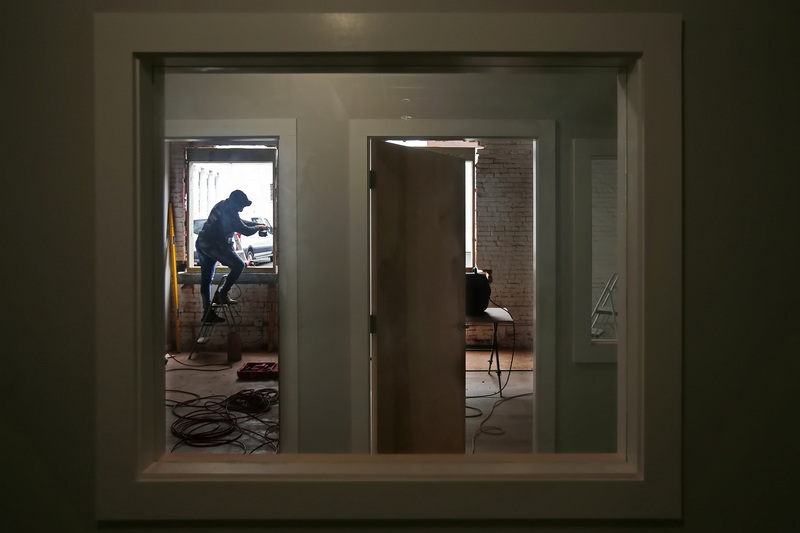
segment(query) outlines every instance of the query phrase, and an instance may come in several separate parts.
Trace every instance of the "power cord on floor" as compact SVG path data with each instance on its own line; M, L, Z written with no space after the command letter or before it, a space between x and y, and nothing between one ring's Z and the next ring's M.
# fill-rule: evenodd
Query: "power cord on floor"
M532 395L532 392L509 397L501 398L494 403L489 413L474 432L471 441L471 454L475 453L476 442L478 437L483 434L497 436L505 434L505 430L497 426L485 426L486 422L492 417L496 408L505 401L526 396ZM511 313L507 308L490 299L491 303L509 313L512 318L512 340L511 357L508 369L506 373L506 379L504 383L498 382L498 391L490 394L482 395L467 396L468 399L482 398L486 398L501 394L508 384L513 366L515 354L516 336L515 322ZM467 415L467 418L476 418L482 416L482 411L478 408L467 405L466 408L477 412L477 414L471 415ZM496 353L498 369L500 365L499 356L499 346L497 355Z
M190 364L181 360L174 354L170 352L165 353L166 364L173 360L184 368L166 368L165 372L190 370L210 372L220 372L232 368L232 365L225 363L212 363Z
M530 392L499 399L493 405L489 413L474 432L471 441L471 448L470 453L474 455L475 451L477 438L482 434L497 436L505 434L505 430L497 426L485 426L485 424L491 417L498 406L506 401L526 396L530 396L534 393Z
M466 415L466 418L476 418L480 417L483 414L481 409L472 406L466 405L466 409L471 410L475 412L475 414L470 415Z
M190 395L191 399L180 401L167 399L166 405L171 408L176 419L171 426L171 434L180 440L173 446L172 452L182 446L199 447L210 447L228 445L236 446L242 449L242 453L248 453L248 445L254 446L249 453L253 453L267 446L277 454L279 447L279 424L262 418L278 401L278 390L270 388L242 390L229 397L218 395L202 396L191 392L169 389L165 392L169 393ZM264 427L258 431L248 428L245 423Z

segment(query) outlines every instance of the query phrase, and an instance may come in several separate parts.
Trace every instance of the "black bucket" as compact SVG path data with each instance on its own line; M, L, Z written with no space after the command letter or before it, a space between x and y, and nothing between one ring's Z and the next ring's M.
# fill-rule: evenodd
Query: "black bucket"
M477 268L473 268L473 271L466 273L466 315L478 315L484 312L488 306L491 293L488 277L485 272L479 272Z

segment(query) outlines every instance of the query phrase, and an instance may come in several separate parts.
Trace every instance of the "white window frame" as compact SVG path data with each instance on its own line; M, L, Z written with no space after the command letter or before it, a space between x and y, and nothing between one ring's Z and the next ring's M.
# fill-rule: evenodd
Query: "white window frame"
M490 13L472 14L305 14L249 13L245 14L101 13L95 17L96 175L96 238L102 241L107 227L115 227L115 239L96 255L96 456L98 520L219 519L484 519L487 500L495 516L508 519L679 518L681 513L681 21L679 15ZM315 52L440 51L534 53L552 61L614 59L629 65L624 105L628 118L619 134L627 161L629 210L626 238L627 322L620 327L628 353L620 356L627 424L621 424L622 454L466 456L282 455L268 457L164 454L163 427L156 427L163 410L163 364L151 355L163 329L166 308L162 262L166 215L165 184L157 179L158 142L165 134L156 119L161 84L151 62L161 54ZM297 377L284 369L283 360L297 358L299 335L297 308L311 302L298 301L295 206L280 205L283 252L280 284L282 400L291 403ZM295 198L294 181L280 176L281 198ZM190 23L195 32L175 32ZM269 503L254 506L254 497Z
M573 139L571 144L572 154L572 167L573 211L574 222L572 230L573 258L573 295L571 328L572 332L572 358L575 363L617 363L617 340L596 343L591 337L590 324L590 311L593 304L591 286L587 281L591 279L592 270L591 255L591 194L586 190L581 191L582 183L591 182L591 169L592 159L596 157L617 157L617 142L612 139ZM627 178L623 167L618 169L618 200L620 204L624 201ZM618 224L618 236L623 234L625 221L623 216ZM620 294L615 294L615 300L619 299ZM621 205L619 211L625 208Z
M202 168L205 165L216 165L221 162L190 160L186 161L187 182L186 189L188 204L186 211L186 217L187 225L186 229L187 239L186 245L187 253L187 272L200 272L200 266L194 264L194 256L196 252L195 243L197 236L194 232L194 226L193 221L197 218L201 218L196 211L197 200L195 196L200 194L195 189L195 176L192 171L194 164ZM272 174L272 179L269 183L269 190L273 193L272 202L273 207L267 212L269 220L273 228L277 228L274 188L277 184L276 176L278 176L277 157L270 161L225 161L226 164L260 164L269 165L269 173ZM255 273L276 272L274 258L271 267L252 265L248 266L250 274ZM242 260L248 261L238 237L234 234L234 249ZM226 192L206 206L204 216L206 217L215 203L227 197ZM273 234L273 258L278 254L275 245L277 238ZM217 272L225 272L229 271L228 267L218 264ZM240 212L239 216L246 220L250 218L246 213ZM254 193L243 187L252 201ZM259 143L255 140L252 145L240 144L244 148ZM251 217L255 213L247 208ZM212 147L215 143L211 142L207 148ZM274 143L277 139L269 139ZM221 150L226 148L216 148Z
M465 258L465 269L470 270L476 266L476 243L475 239L476 233L476 203L475 180L475 162L474 161L465 161L465 214L466 218L465 229L465 253L470 252L470 263L466 264Z

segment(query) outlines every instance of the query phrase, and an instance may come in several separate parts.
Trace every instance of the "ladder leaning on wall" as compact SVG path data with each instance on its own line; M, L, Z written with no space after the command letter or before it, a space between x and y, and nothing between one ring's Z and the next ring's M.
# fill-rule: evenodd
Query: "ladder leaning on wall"
M598 326L601 317L609 317L613 318L614 334L612 338L616 338L617 334L617 313L614 300L614 294L619 274L615 273L608 279L603 290L593 308L591 318L591 335L594 339L602 337L606 331Z

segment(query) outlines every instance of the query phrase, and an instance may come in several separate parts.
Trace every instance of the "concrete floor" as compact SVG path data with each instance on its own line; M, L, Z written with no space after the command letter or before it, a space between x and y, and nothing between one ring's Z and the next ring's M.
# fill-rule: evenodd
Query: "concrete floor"
M241 361L228 365L226 353L195 353L189 361L186 353L168 357L166 367L166 393L167 452L195 453L275 453L279 449L278 404L278 381L274 379L260 380L241 380L236 373L245 363L278 361L278 355L264 352L244 353ZM533 420L533 361L530 351L516 353L513 371L508 372L509 354L502 351L502 396L499 391L496 372L488 373L487 354L468 353L465 396L466 410L465 453L531 453ZM182 437L173 434L173 424Z

